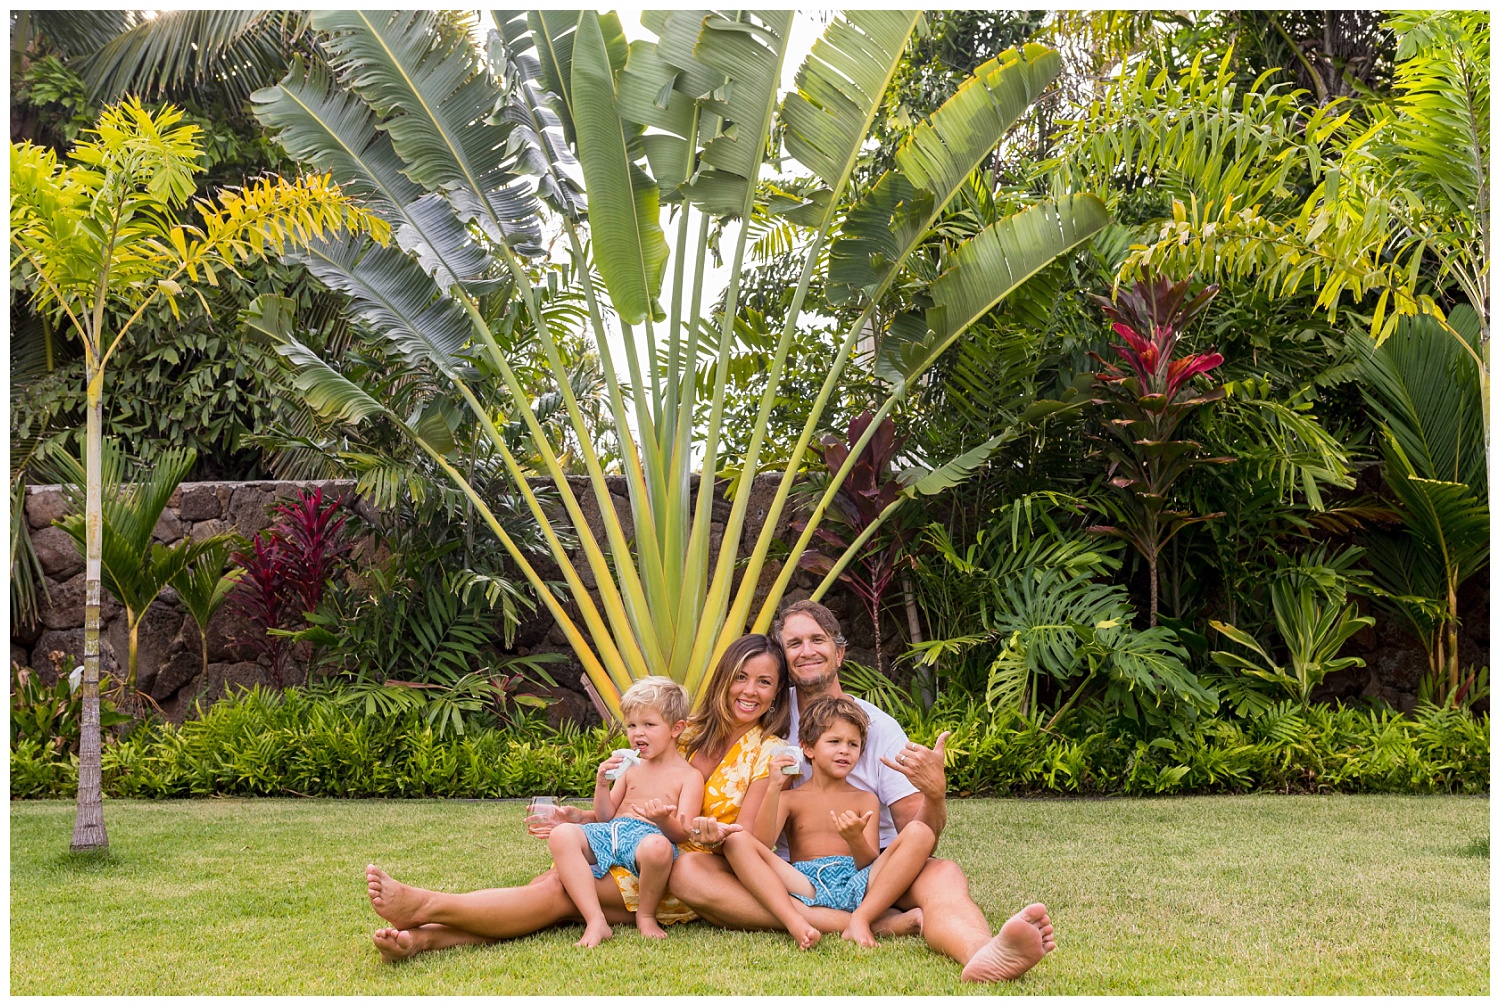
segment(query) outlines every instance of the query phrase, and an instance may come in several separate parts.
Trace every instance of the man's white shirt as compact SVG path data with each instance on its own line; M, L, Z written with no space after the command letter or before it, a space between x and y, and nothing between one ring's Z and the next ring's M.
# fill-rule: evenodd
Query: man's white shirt
M857 788L874 793L880 803L880 824L879 843L882 850L893 841L897 833L889 807L893 803L918 791L907 777L883 764L880 759L884 757L894 761L903 750L909 738L893 718L865 700L851 696L868 716L870 721L865 746L858 761L848 776L848 781ZM798 744L799 708L796 689L791 690L789 743ZM793 778L792 789L810 779L810 768L805 766L803 775ZM777 852L784 858L789 857L786 844L783 838L778 840Z

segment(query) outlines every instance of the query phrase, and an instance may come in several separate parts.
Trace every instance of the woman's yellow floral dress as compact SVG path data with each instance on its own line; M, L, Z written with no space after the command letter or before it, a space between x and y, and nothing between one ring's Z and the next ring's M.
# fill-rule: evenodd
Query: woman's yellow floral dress
M736 823L747 790L751 783L768 775L772 747L785 742L774 735L765 733L760 726L756 724L730 748L705 783L702 815L713 817L724 824ZM613 867L610 872L618 887L627 910L637 911L639 902L638 878L623 867ZM669 893L659 904L656 916L661 925L691 921L698 916ZM715 850L690 842L677 846L683 852L711 852Z

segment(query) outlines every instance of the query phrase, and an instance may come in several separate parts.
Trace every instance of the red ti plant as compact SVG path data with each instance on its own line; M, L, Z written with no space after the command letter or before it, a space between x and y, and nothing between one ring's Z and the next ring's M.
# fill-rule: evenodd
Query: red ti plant
M885 416L834 497L821 525L814 531L814 537L842 555L856 538L880 517L881 513L902 494L902 485L890 468L906 439L896 436L893 420ZM899 569L913 561L902 552L911 532L910 528L892 527L888 521L838 577L858 596L874 627L877 667L884 671L879 614L883 599ZM822 439L822 459L830 474L838 471L849 457L849 445L858 442L874 417L868 410L851 422L846 441L827 433ZM836 560L810 549L800 556L798 566L825 577L833 568ZM805 527L805 521L795 521L792 526L799 532ZM848 537L833 530L834 525L843 529Z
M316 611L321 601L324 589L351 546L341 533L347 520L347 513L339 514L345 502L342 498L330 501L325 508L321 487L315 487L311 493L299 492L294 502L279 503L271 511L279 517L276 528L292 558L287 571L289 584L303 613Z
M289 591L287 569L289 562L286 547L275 527L262 532L256 532L248 548L232 552L231 559L245 571L229 599L230 606L245 615L259 631L239 637L236 641L268 656L270 660L269 674L276 687L283 687L282 667L288 640L282 636L269 634L267 630L284 628Z
M1233 457L1203 457L1201 444L1176 437L1179 426L1197 409L1226 397L1223 385L1202 393L1189 382L1221 365L1224 357L1215 352L1174 356L1180 332L1205 309L1220 288L1210 285L1193 298L1188 297L1189 283L1149 277L1120 292L1114 301L1095 297L1123 342L1111 347L1124 362L1123 369L1091 353L1105 368L1094 376L1094 404L1113 439L1098 438L1109 461L1109 485L1121 495L1120 526L1096 525L1088 530L1125 539L1142 555L1148 567L1150 584L1150 625L1158 624L1158 561L1167 542L1186 525L1221 517L1223 512L1199 515L1172 508L1169 497L1173 484L1187 471L1201 464L1233 462Z
M282 669L290 639L270 630L290 630L306 627L305 615L318 609L325 587L351 547L342 533L348 516L339 512L345 500L332 500L325 507L320 486L309 493L299 491L295 501L279 503L271 511L278 518L271 528L255 534L249 548L233 553L231 558L246 571L230 600L260 631L241 638L239 642L270 657L269 675L276 687L284 687Z

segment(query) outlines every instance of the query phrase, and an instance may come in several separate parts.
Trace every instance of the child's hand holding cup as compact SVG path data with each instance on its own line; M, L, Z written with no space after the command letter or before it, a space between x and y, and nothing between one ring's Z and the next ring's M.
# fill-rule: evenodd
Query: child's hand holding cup
M797 776L802 774L801 759L801 751L798 746L786 743L773 746L770 750L771 760L770 765L773 776L777 774L778 767L782 776Z
M617 749L612 752L612 761L616 756L622 760L618 766L605 770L604 774L605 778L615 782L631 767L639 763L639 756L637 751L633 749Z

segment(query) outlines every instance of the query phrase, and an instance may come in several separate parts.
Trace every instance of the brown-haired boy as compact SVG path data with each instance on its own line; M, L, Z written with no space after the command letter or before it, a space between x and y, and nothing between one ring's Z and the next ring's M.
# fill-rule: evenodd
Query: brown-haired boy
M878 850L878 801L875 795L852 786L846 779L862 753L868 729L868 717L850 697L824 694L802 709L797 734L811 768L811 780L789 792L782 791L791 778L781 770L796 763L789 755L771 759L770 784L750 833L731 834L725 845L725 854L743 885L784 924L802 949L811 948L821 935L798 911L791 899L853 913L843 936L866 946L876 945L871 926L915 880L937 842L931 829L921 821L910 822L883 852ZM792 863L783 862L773 851L778 837L785 831Z
M606 774L624 765L625 757L617 752L598 767L594 800L596 823L557 825L547 838L562 885L585 919L585 931L577 946L593 947L612 936L593 882L604 876L612 866L621 865L639 877L639 903L635 923L643 936L664 939L665 935L654 915L666 888L677 845L690 837L681 822L700 815L704 779L679 752L675 743L685 726L689 700L684 687L666 677L654 676L637 680L620 699L627 737L640 760L611 782Z

